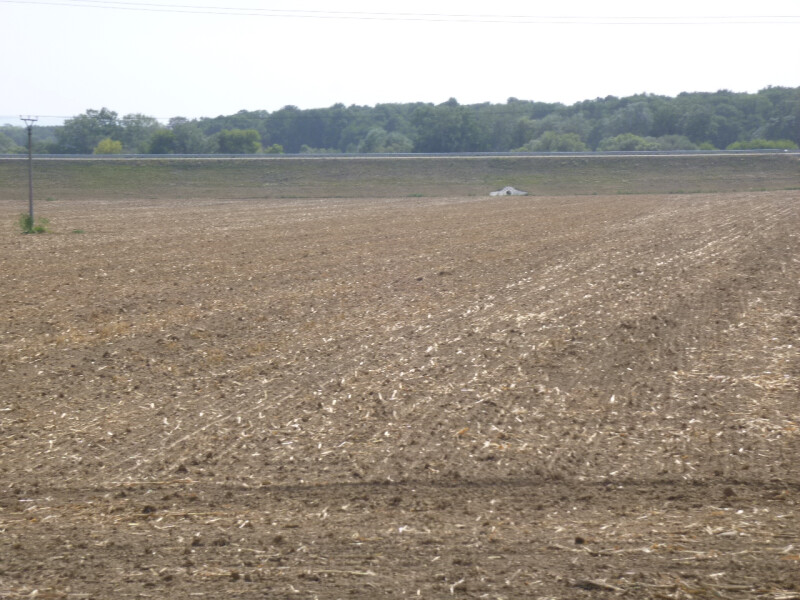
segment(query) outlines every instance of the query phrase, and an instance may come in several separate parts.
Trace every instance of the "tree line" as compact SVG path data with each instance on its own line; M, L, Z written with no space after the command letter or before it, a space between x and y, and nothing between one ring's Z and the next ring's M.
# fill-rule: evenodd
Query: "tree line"
M641 94L621 98L609 96L567 105L509 98L505 104L460 105L454 98L437 105L429 103L379 104L373 107L337 104L328 108L302 109L290 105L273 112L242 110L232 115L194 119L175 117L165 123L144 114L121 115L107 108L93 109L65 121L62 126L36 127L33 152L56 154L217 154L292 153L406 153L542 151L547 152L635 150L675 150L753 148L797 148L800 143L800 88L769 87L754 93L736 93L725 90L709 93L682 93L675 97ZM23 126L0 125L0 153L25 153L28 134Z

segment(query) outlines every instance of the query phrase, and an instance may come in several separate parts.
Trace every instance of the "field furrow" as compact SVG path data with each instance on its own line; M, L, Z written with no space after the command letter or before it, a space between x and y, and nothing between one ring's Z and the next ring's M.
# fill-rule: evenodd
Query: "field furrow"
M0 597L98 595L177 594L346 596L578 597L614 594L645 598L796 598L798 589L800 416L800 204L794 191L654 195L469 198L64 201L46 206L56 231L46 236L4 236L0 241L2 327L0 431ZM75 581L77 565L89 565L84 585Z

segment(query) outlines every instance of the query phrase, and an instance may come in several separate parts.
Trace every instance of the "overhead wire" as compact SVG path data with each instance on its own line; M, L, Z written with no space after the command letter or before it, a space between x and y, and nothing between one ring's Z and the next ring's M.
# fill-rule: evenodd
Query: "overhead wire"
M385 21L407 21L469 23L544 24L553 25L667 25L671 26L682 25L800 24L800 15L756 15L632 16L520 15L498 14L353 11L209 6L194 4L184 4L98 0L59 1L55 0L0 0L0 3L131 11L207 15L285 18L328 19Z

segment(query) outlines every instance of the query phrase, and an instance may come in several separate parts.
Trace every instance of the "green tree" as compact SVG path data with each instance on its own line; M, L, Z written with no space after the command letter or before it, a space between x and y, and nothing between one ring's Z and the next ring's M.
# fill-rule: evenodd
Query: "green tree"
M659 149L658 144L653 141L630 133L625 133L612 137L603 139L597 148L602 151L650 151Z
M670 150L696 150L698 146L691 142L686 136L672 134L670 135L665 135L654 138L646 138L657 144L659 150L669 151Z
M731 150L756 149L780 149L784 150L789 149L798 149L798 145L792 141L784 139L780 140L753 139L753 140L733 142L725 148Z
M683 135L689 138L692 142L697 143L712 140L715 135L713 119L713 110L710 105L697 103L684 116L681 121Z
M777 139L788 139L800 144L800 88L770 87L759 91L757 96L761 102L763 119L758 128L753 132L752 137L776 140Z
M259 132L254 129L248 129L246 130L238 129L220 131L217 135L217 139L219 146L219 152L226 154L253 154L258 153L261 149L261 145Z
M15 143L13 139L4 134L5 133L0 132L0 154L17 154L26 152L25 148Z
M705 142L720 149L734 142L754 139L789 140L800 145L800 88L768 87L754 94L722 90L711 93L683 93L674 98L644 94L620 98L611 96L578 102L570 106L509 98L505 104L482 103L464 106L453 99L439 105L421 103L381 104L374 107L337 104L328 108L304 110L289 105L277 111L240 111L232 115L190 120L180 117L172 118L166 128L144 114L130 114L120 119L109 109L89 110L58 127L37 127L34 139L34 152L90 153L103 138L122 141L124 151L197 154L201 153L254 151L252 142L268 147L277 144L292 154L304 147L343 152L402 152L410 150L421 152L506 151L538 141L545 149L567 141L553 136L573 133L590 148L597 149L601 142L627 133L641 138L627 144L637 148L683 149ZM5 125L0 130L21 148L27 144L24 128ZM259 139L244 140L222 131L257 131ZM624 140L617 139L613 144L619 146Z
M577 133L560 133L553 131L547 131L538 138L531 141L520 149L521 151L542 152L580 152L587 151L588 147L580 138Z
M481 134L476 119L468 107L461 106L452 98L446 102L436 107L428 105L420 107L411 116L417 132L415 150L421 152L439 153L452 152L467 152L479 150L481 146Z
M357 151L360 153L382 153L388 133L382 128L376 127L369 130L358 146Z
M654 123L654 116L647 103L642 101L632 103L617 111L613 115L608 121L606 129L608 135L612 136L624 133L629 133L640 136L648 136Z
M147 152L151 154L172 154L176 153L177 139L175 134L172 130L166 129L160 129L151 135Z
M362 153L406 153L413 151L413 142L406 136L398 132L387 133L383 128L377 127L369 130L357 148L357 152Z
M117 117L117 113L106 108L98 110L89 109L83 114L65 121L64 125L56 131L57 142L56 147L58 151L63 153L86 154L92 153L97 144L104 138L121 139L120 125Z
M294 106L286 106L268 116L266 125L268 133L267 141L273 143L277 143L283 146L286 152L291 153L297 153L305 142L296 132L296 122L302 118L302 111L298 108Z
M6 124L0 126L0 133L10 139L14 147L21 148L19 150L8 151L8 141L0 141L0 154L5 153L26 153L28 141L27 128ZM41 126L38 125L34 128L32 152L35 154L40 153L53 153L53 148L55 141L55 132L61 126ZM1 135L0 140L4 140Z
M512 147L520 147L534 139L542 133L540 131L537 135L537 129L536 122L528 117L521 117L516 121L514 129L513 138L514 143Z
M385 142L383 151L386 153L409 153L413 151L413 141L405 135L399 132L390 132Z
M183 117L175 117L169 120L168 126L175 136L174 153L181 154L207 154L217 152L218 146L216 138L205 135L198 122L189 120Z
M299 154L337 154L341 152L338 148L316 148L303 144L299 150Z
M121 154L123 150L122 142L108 138L104 138L98 142L97 146L93 149L93 154L98 155Z
M653 102L652 112L653 117L652 125L650 131L651 135L658 137L669 135L675 135L680 132L680 128L679 124L681 116L680 108L673 102L665 98L659 98Z
M137 113L125 115L119 122L120 130L120 138L126 151L133 153L147 153L151 145L151 139L155 133L161 129L159 122L153 117Z
M279 144L273 144L263 150L264 154L284 154L284 148Z

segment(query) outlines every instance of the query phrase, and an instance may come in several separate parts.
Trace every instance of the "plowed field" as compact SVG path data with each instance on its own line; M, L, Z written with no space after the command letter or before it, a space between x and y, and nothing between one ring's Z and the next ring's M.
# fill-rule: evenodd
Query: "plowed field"
M0 597L75 598L596 598L800 598L800 196L796 190L714 194L482 198L68 201L46 204L53 233L26 237L7 230L0 239ZM5 201L0 208L7 224L17 212Z

